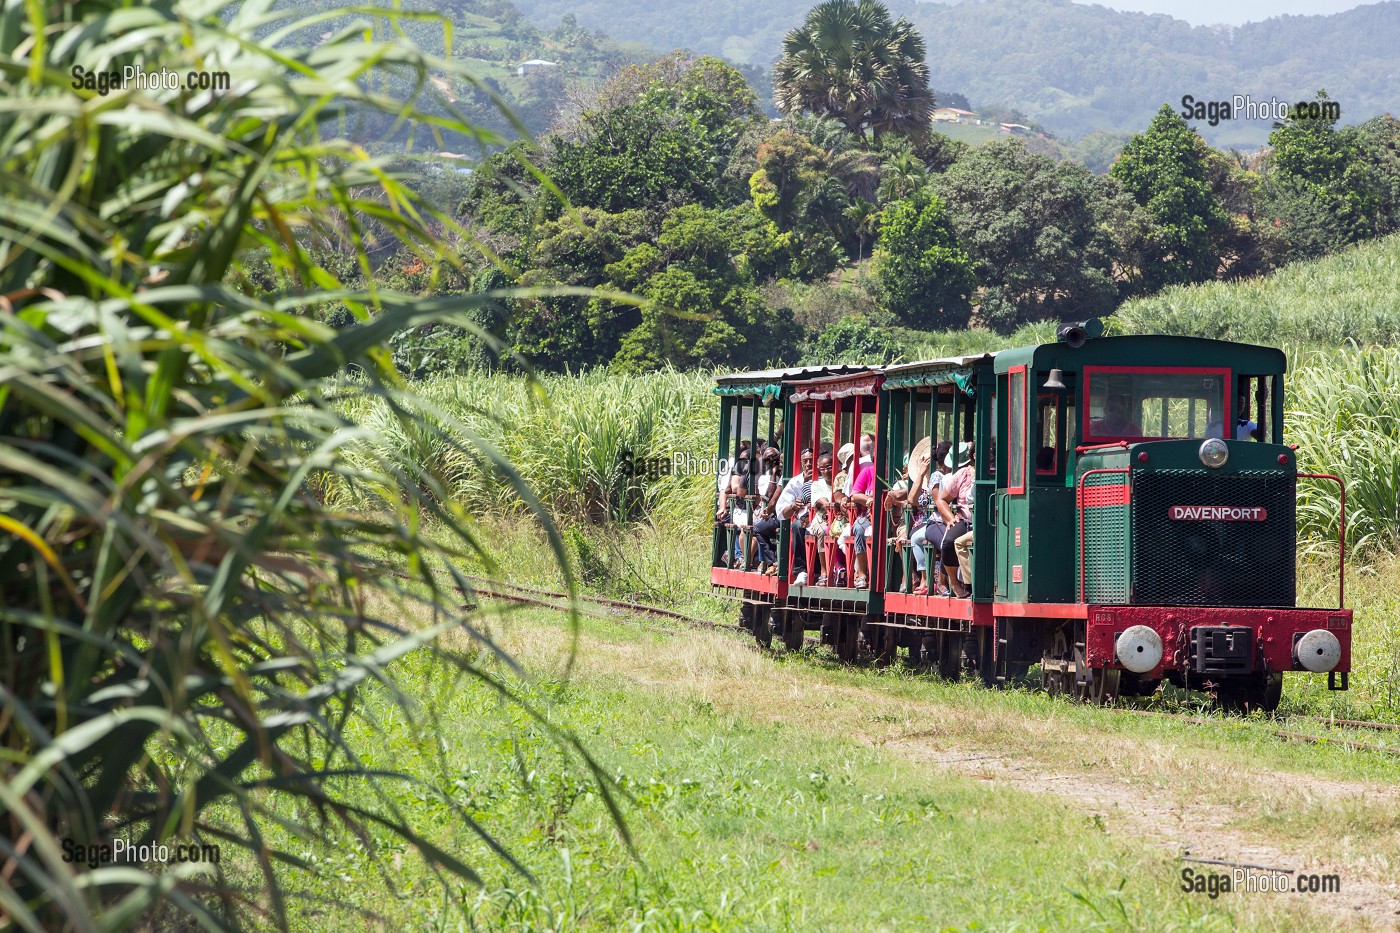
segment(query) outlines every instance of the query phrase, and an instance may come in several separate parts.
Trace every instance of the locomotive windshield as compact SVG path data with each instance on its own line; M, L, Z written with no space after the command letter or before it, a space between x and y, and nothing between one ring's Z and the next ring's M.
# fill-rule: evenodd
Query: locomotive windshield
M1086 407L1083 439L1086 444L1141 440L1224 437L1223 425L1228 423L1227 398L1228 370L1221 369L1086 367L1088 403Z

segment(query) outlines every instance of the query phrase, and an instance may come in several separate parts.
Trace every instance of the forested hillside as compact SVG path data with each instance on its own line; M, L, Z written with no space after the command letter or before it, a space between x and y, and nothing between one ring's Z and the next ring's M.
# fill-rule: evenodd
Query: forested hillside
M1080 135L1096 129L1136 132L1165 101L1178 104L1183 94L1214 100L1241 94L1290 102L1308 98L1321 87L1342 104L1343 122L1357 122L1392 109L1400 98L1400 73L1394 66L1400 41L1400 2L1372 4L1330 16L1287 16L1235 28L1194 27L1166 16L1124 12L1062 0L975 0L955 5L896 0L888 5L894 14L908 17L926 36L932 86L962 90L977 107L1006 103L1034 115L1058 134ZM778 0L764 4L719 0L685 4L611 0L520 0L519 7L537 24L551 24L570 11L582 25L665 49L684 47L766 67L778 56L783 35L799 23L809 4L806 0ZM1264 144L1271 124L1266 121L1201 125L1202 135L1215 145Z
M567 100L628 64L649 61L659 54L639 43L619 41L580 25L567 10L549 21L530 21L509 0L404 0L398 5L405 15L397 22L418 46L434 54L444 53L444 37L450 35L452 57L474 75L478 83L471 86L434 78L444 95L477 126L512 137L518 130L492 99L497 96L531 134L543 134ZM392 119L367 114L363 121L347 128L348 135L363 143L372 143L394 125ZM314 26L309 41L322 43L357 21L366 22L364 15L343 12ZM301 16L335 11L336 0L283 0L276 7ZM414 77L385 71L376 77L393 97L407 100L413 93ZM475 150L471 140L447 138L440 142L451 150ZM523 76L518 73L519 65L528 61L545 61ZM405 142L401 128L393 139L398 146ZM431 138L420 131L423 141Z

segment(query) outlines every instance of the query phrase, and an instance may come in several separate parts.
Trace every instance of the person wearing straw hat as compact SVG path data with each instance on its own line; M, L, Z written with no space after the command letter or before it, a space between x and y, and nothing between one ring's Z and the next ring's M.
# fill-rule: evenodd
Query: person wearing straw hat
M934 594L948 596L941 558L941 543L946 530L944 520L935 506L935 498L945 478L945 473L940 469L951 448L951 443L945 440L938 443L931 455L921 460L918 455L925 442L916 447L915 456L911 457L911 481L910 496L914 498L916 522L909 538L916 567L916 576L911 591L916 595ZM927 471L926 477L918 478L920 468ZM933 564L931 572L929 566L930 556Z
M975 452L971 442L961 442L955 454L951 449L944 462L949 470L956 470L944 482L937 495L936 506L947 527L941 546L943 564L949 571L949 585L954 595L964 599L971 595L971 524L973 501ZM952 572L955 566L960 567L960 572Z

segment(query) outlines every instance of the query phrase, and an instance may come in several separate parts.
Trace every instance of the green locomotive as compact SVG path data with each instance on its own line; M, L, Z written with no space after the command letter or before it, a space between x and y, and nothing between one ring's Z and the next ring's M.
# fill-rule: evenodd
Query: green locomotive
M811 629L848 659L865 647L883 660L901 651L949 676L971 666L989 685L1015 680L1038 663L1045 688L1097 701L1153 692L1163 680L1210 691L1228 708L1276 708L1285 671L1326 672L1331 689L1347 689L1352 613L1346 609L1339 552L1337 607L1299 607L1295 567L1297 483L1338 481L1300 472L1282 433L1285 356L1276 349L1194 338L1158 336L1104 337L1093 323L1063 326L1058 343L890 367L775 372L722 377L721 459L734 473L757 475L762 456L742 457L733 425L748 424L752 451L761 451L758 424L768 422L762 444L781 443L781 481L788 492L809 488L824 498L778 508L773 484L733 483L729 497L768 519L739 528L722 513L717 517L712 584L743 603L742 621L766 643L776 634L794 648ZM967 575L968 598L942 595L916 564L936 565L927 539L935 491L923 484L940 469L928 454L944 439L953 446L944 470L961 469L968 523L958 527L966 570L949 575L956 590ZM874 497L851 496L852 479L870 468L877 479ZM849 452L863 443L871 454L866 465ZM761 386L746 396L733 388Z

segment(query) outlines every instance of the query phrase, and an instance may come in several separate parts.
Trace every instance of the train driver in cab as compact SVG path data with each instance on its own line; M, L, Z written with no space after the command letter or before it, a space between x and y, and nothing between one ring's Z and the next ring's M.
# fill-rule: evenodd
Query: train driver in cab
M1106 398L1103 417L1091 422L1090 429L1094 437L1139 437L1143 435L1140 424L1130 417L1131 408L1129 396L1114 393Z

